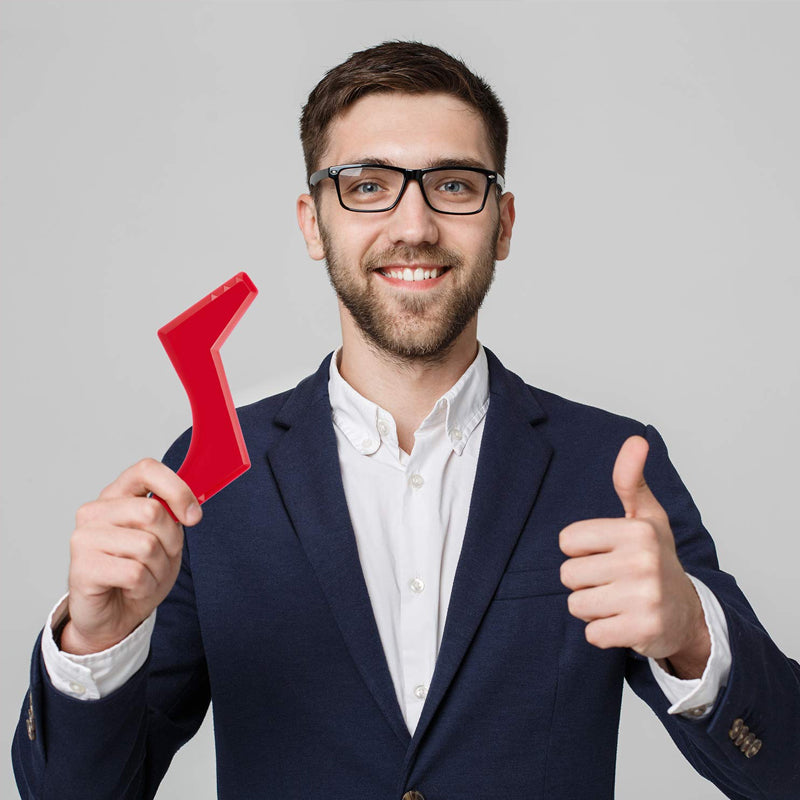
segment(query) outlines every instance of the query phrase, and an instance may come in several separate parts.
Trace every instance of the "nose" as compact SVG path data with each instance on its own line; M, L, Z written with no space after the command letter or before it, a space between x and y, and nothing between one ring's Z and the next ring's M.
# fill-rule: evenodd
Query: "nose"
M411 246L417 246L424 243L435 244L438 240L438 227L436 219L437 215L427 204L417 181L410 180L407 185L397 205L387 213L389 217L387 229L388 235L393 244L405 244Z

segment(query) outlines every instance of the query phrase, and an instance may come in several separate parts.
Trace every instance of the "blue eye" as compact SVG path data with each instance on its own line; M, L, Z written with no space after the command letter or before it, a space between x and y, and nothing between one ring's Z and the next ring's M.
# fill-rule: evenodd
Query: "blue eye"
M372 194L377 192L381 190L381 187L377 183L371 182L365 182L367 183L362 183L354 187L356 191L362 194Z
M465 187L463 183L459 181L450 181L442 185L441 189L447 193L457 193L465 190Z

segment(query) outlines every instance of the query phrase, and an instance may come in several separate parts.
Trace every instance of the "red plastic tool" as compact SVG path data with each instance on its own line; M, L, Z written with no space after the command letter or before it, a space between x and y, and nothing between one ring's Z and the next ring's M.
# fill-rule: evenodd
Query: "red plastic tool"
M188 395L192 414L192 435L187 455L177 474L187 483L201 504L250 468L250 462L219 352L222 345L254 299L258 290L246 273L240 272L206 297L193 305L158 331L158 335ZM172 513L162 498L157 498Z

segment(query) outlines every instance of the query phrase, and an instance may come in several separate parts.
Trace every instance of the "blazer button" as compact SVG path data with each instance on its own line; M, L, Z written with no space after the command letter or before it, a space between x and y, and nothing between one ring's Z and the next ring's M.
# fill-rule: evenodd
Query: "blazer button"
M416 790L411 790L404 793L402 800L425 800L424 795L420 792Z

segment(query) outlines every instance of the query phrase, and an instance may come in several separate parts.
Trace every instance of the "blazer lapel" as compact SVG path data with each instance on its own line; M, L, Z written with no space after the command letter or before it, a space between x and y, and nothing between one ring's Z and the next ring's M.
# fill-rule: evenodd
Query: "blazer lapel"
M266 453L292 523L319 580L355 664L393 731L407 748L406 769L454 677L474 637L534 503L552 455L552 448L534 427L546 415L521 378L506 370L490 349L485 348L489 365L490 397L462 550L457 568L442 643L423 712L412 739L399 706L368 595L344 492L327 387L331 353L326 357L315 374L305 379L290 394L274 422L287 430Z
M325 358L317 372L299 384L289 397L275 421L287 430L268 452L267 456L293 525L319 580L355 664L389 724L405 747L411 738L399 706L372 609L358 554L355 538L344 492L327 387L331 354Z
M495 355L485 348L488 360L490 380L490 399L481 445L463 545L455 576L442 642L431 684L406 760L406 766L410 763L416 748L450 685L490 603L513 550L533 506L552 454L552 448L535 428L535 424L545 418L545 413L521 378L505 369Z

